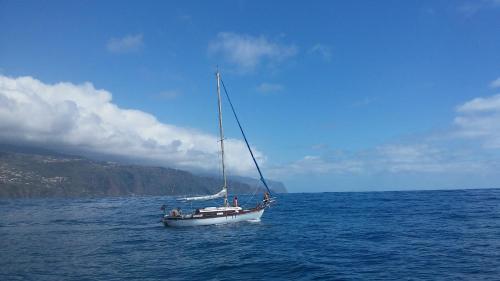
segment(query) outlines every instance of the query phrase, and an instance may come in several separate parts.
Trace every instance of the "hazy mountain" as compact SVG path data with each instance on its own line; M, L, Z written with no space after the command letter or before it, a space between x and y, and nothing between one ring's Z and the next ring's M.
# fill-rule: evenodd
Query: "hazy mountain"
M222 184L222 180L207 176L198 176L185 171L170 168L120 164L115 162L95 161L87 158L57 153L42 148L22 147L7 145L0 145L0 198L56 197L107 196L148 195L195 195L210 194L219 191ZM263 190L261 186L249 181L230 179L229 184L232 194L254 193L256 189Z

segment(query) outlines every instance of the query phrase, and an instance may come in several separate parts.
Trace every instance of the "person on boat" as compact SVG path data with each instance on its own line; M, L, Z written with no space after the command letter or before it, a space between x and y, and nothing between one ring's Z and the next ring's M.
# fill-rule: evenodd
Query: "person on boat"
M269 203L270 199L269 193L267 192L264 193L264 198L263 202L265 203Z
M233 205L234 207L238 207L238 199L236 195L233 199Z
M181 211L179 207L174 209L171 211L171 216L176 217L176 216L180 216L181 215Z

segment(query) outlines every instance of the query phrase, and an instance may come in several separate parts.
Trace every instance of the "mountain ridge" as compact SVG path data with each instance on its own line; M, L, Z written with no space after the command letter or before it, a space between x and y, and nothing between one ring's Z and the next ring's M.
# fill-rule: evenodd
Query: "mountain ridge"
M165 195L176 196L212 194L219 191L223 181L212 176L200 176L184 170L155 166L146 166L93 160L82 156L63 154L42 148L24 147L1 144L0 149L0 198L72 197L92 197L146 195ZM264 191L264 187L231 177L228 183L232 194L244 194Z

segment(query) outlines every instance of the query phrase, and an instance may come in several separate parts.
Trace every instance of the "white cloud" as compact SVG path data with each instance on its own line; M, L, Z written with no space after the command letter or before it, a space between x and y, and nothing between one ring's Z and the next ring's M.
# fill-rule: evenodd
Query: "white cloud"
M468 17L474 16L477 13L482 10L500 7L500 0L478 0L474 1L467 1L460 4L457 8L458 12L459 12Z
M330 145L329 145L325 143L318 143L313 145L312 144L311 149L316 150L325 150L330 148Z
M238 66L241 71L251 71L265 62L278 63L296 55L298 51L297 47L293 45L287 45L274 42L263 36L256 37L249 35L226 32L220 32L209 44L208 50L210 54L220 56L229 62Z
M112 94L104 90L97 89L90 83L76 85L71 83L46 84L31 77L12 78L0 75L0 141L25 142L36 144L56 146L60 145L88 152L108 154L152 161L161 164L181 168L200 169L209 171L218 170L218 141L216 136L185 128L159 122L153 115L139 110L120 108L112 102ZM227 164L230 170L236 174L248 174L254 171L253 165L243 142L229 138L226 142ZM254 151L262 161L266 158L258 151Z
M323 44L319 44L319 43L310 48L308 52L312 54L318 54L326 61L330 61L332 57L331 50L329 46Z
M160 99L165 99L169 100L174 99L180 96L181 96L181 92L178 90L167 90L159 93L154 97L156 97Z
M273 170L274 174L284 177L288 175L309 173L316 174L361 174L365 175L382 173L397 174L405 173L432 174L447 173L464 174L473 173L478 174L490 172L500 164L500 160L491 149L500 149L500 94L491 96L475 98L460 105L456 108L457 115L453 121L454 128L449 133L404 143L389 143L354 154L343 153L338 151L334 153L329 149L323 150L321 156L308 156ZM465 140L466 139L473 140L466 146L460 146L453 142Z
M498 172L500 168L500 94L491 96L474 98L456 107L456 115L448 129L441 131L421 134L417 137L398 142L389 142L385 144L355 152L347 152L323 144L315 145L311 149L316 155L308 155L298 160L283 164L270 170L270 175L285 180L296 180L306 174L308 183L320 179L319 183L325 185L325 178L328 182L325 188L330 189L335 183L342 183L350 185L343 187L349 190L354 186L369 188L383 185L383 188L391 188L391 185L403 188L433 188L440 187L457 188L486 187L497 186L499 181Z
M472 172L481 170L483 167L482 163L470 160L467 155L462 155L451 150L440 148L439 146L425 143L411 143L409 144L390 144L378 147L376 150L375 157L370 161L373 161L372 166L376 169L383 169L380 171L387 171L393 173L407 172L416 173L445 173Z
M112 38L107 42L106 47L109 52L114 53L127 53L139 51L143 46L144 45L143 40L143 35L141 34L138 34L134 35L128 35L124 37L120 38Z
M192 15L185 13L179 12L178 17L179 20L187 23L192 23L193 19Z
M355 101L352 105L352 106L357 107L361 107L369 105L375 102L377 99L373 97L363 97L365 98Z
M496 79L490 83L490 87L493 88L500 88L500 77Z
M481 97L480 98L476 98L461 105L457 107L457 111L460 113L480 113L490 111L500 111L500 94L498 94L493 96L485 98Z
M270 93L275 93L280 92L284 90L284 86L280 84L270 83L264 83L266 82L262 83L257 87L257 91L261 93L267 94Z
M301 159L283 166L274 168L270 170L270 175L274 177L285 178L292 176L307 174L321 175L330 174L341 174L362 172L364 163L356 159L328 159L324 157L308 155Z
M500 148L500 94L496 95L484 98L476 98L457 107L457 111L460 115L454 118L454 123L457 128L456 135L462 137L477 139L481 141L486 148Z
M423 143L409 143L405 144L387 144L353 154L337 151L330 153L327 152L318 156L307 155L301 159L273 169L270 171L272 176L282 178L287 178L305 174L308 175L344 175L361 176L387 174L391 175L412 173L436 175L442 173L474 173L485 172L488 168L486 161L482 161L474 158L472 153L450 149L442 148L438 145Z

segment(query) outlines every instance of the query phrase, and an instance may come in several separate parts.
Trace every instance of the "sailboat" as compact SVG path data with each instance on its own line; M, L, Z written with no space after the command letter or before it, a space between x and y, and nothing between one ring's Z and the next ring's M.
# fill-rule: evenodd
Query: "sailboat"
M274 200L271 196L271 192L258 164L244 132L225 86L221 78L220 72L217 70L216 74L217 86L218 108L218 122L219 128L223 186L219 192L211 195L181 198L185 201L211 200L219 198L223 198L223 202L222 206L216 207L206 207L197 209L193 212L188 214L182 214L178 208L164 214L162 220L165 226L177 227L188 226L196 226L233 223L245 221L260 221L265 209L269 207ZM226 172L224 146L224 134L222 118L221 84L234 116L236 120L251 157L260 176L260 179L266 189L264 195L264 199L253 208L245 209L239 206L236 200L231 207L228 201L228 184Z

